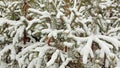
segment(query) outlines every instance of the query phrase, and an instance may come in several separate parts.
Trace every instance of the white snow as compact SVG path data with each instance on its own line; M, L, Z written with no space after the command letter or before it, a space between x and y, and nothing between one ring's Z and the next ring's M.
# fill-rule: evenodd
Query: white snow
M9 20L5 18L0 18L0 26L3 26L3 24L8 23L6 24L17 26L21 24L22 22L17 21Z
M77 43L78 46L81 42L87 41L88 37L77 37L73 35L69 35L69 37L74 39Z
M108 34L113 33L119 30L120 30L120 27L116 27L118 28L111 28L108 32Z
M58 12L56 16L56 18L59 18L63 16L64 14L60 11L58 9Z
M33 24L37 23L41 23L42 21L39 19L34 19L30 21L26 21L28 22L28 25L26 29L27 31Z
M44 33L48 33L48 38L54 37L52 38L57 39L57 35L58 33L62 33L64 31L62 30L50 29L44 29L40 32Z
M74 43L68 42L64 42L63 44L68 47L71 48L73 48L71 47L75 44Z
M80 53L82 56L83 54L83 63L86 64L87 63L87 59L90 53L90 55L93 59L94 56L91 48L92 44L92 41L93 37L91 35L88 39L88 41L84 47L82 49Z
M44 29L40 32L45 33L49 33L53 30L49 29Z
M60 50L60 56L63 63L65 60L65 56L64 55Z
M4 38L1 34L0 37L0 41L3 42L5 38L5 36Z
M4 62L0 61L0 68L7 68L8 66L9 65Z
M36 0L32 3L31 1L27 3L30 7L27 12L27 16L21 16L22 14L22 6L24 5L22 1L8 1L3 0L1 1L0 2L0 44L3 43L0 46L0 68L10 68L7 66L13 66L14 64L14 60L19 63L18 64L19 68L31 68L70 68L68 64L75 59L82 59L83 62L82 62L84 66L87 66L91 68L101 68L102 65L104 60L103 61L105 53L106 55L106 67L110 66L108 65L115 66L112 68L120 68L120 51L119 53L120 45L120 29L119 25L120 20L119 15L120 15L118 7L120 6L118 2L118 0L99 0L101 1L96 0L92 0L90 4L83 0L84 1L78 0L69 0L70 2L71 3L67 3L63 0ZM26 45L23 44L23 35L25 29L27 32L27 36L31 39L29 40L28 38ZM20 19L18 20L11 20L11 17L13 17L12 10ZM45 41L51 38L50 43L53 45L48 45ZM4 62L9 59L10 59L11 63L7 64ZM38 41L34 38L34 34L39 40L39 42L35 42ZM66 17L66 8L69 12L69 13ZM67 52L64 51L66 45L67 49L68 48ZM28 16L29 17L33 18L30 20L28 20ZM60 25L63 28L59 28ZM95 50L94 47L91 46L95 46ZM49 58L48 54L50 54ZM89 60L93 59L93 61ZM10 43L7 42L12 42ZM77 52L78 54L75 53ZM60 61L58 62L55 61Z
M16 53L15 49L13 45L7 45L4 47L5 48L1 50L0 53L0 61L3 57L1 56L4 56L5 53L10 50L11 51L10 55L10 59L13 60L15 59Z
M40 19L46 18L50 18L50 16L49 12L46 11L42 12L38 10L31 8L27 9L31 12L41 15L43 16L40 16Z
M118 47L120 47L120 41L114 38L108 37L109 36L98 35L97 37L101 38L113 44L116 49L118 50ZM104 42L104 44L105 44L105 43Z
M59 50L57 50L52 54L51 58L47 63L47 67L51 66L55 61L57 58L59 54Z
M68 58L64 61L66 62L63 62L59 68L65 68L66 65L71 61L72 61L72 58Z
M102 42L102 41L95 37L94 40L94 41L98 43L101 49L100 56L102 59L104 57L104 53L108 55L110 54L110 48L109 50L108 46L104 45L107 43Z

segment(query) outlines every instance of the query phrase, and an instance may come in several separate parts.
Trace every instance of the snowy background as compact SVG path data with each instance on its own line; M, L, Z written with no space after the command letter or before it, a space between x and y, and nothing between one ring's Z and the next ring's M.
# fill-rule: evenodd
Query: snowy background
M0 2L0 68L120 68L120 1L118 0L17 0L3 0L1 1Z

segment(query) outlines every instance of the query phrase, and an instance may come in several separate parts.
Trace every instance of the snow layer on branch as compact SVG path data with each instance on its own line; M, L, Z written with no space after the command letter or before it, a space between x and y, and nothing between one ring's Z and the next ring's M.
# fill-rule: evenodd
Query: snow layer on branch
M0 42L3 42L5 38L4 36L0 35Z
M0 68L7 68L8 66L8 64L4 62L0 61Z
M71 48L72 48L72 47L74 44L75 43L65 42L63 44L68 47Z
M118 58L116 68L119 68L120 66L120 56L119 59Z
M54 30L48 34L48 38L54 37L55 40L57 37L57 30Z
M87 43L86 44L82 49L80 53L81 53L82 56L83 54L83 63L86 64L87 62L87 58L89 57L89 53L92 58L94 57L94 56L91 48L93 39L92 38L94 37L90 36L88 39Z
M66 26L68 30L71 30L71 25L70 27L71 22L72 21L68 18L64 16L62 16L63 21L64 21Z
M26 21L28 22L28 25L26 29L28 30L33 24L37 23L41 23L41 20L40 19L36 19L36 18L30 21Z
M35 58L30 62L30 65L29 63L28 68L34 68L34 64L35 65L37 60L39 59Z
M73 35L69 35L68 37L73 38L76 42L77 40L77 45L78 45L82 42L87 41L89 37L77 37Z
M60 50L60 56L63 63L65 60L65 56Z
M54 49L54 48L47 46L49 45L43 45L45 46L35 48L33 51L38 51L39 53L39 58L43 58L44 54L45 56L46 51L50 49Z
M72 61L72 58L68 58L61 64L60 68L65 68L66 65L71 61Z
M5 6L5 3L2 1L0 1L0 5L3 6Z
M48 33L48 38L54 37L52 38L56 39L57 38L57 34L60 33L62 33L64 31L62 30L50 29L44 29L40 32L44 33Z
M117 25L120 21L120 18L118 18L113 24L113 26Z
M84 33L86 32L82 29L84 28L77 27L73 29L75 29L75 30L78 34L83 33Z
M49 33L53 30L49 29L44 29L40 31L43 33Z
M19 38L23 37L23 31L24 33L25 26L23 25L24 26L20 26L16 31L15 37L13 37L13 45L14 45L18 42Z
M0 53L0 61L1 59L4 54L5 53L9 51L10 50L11 51L10 56L11 60L14 60L16 55L16 52L13 45L7 45L4 47L5 48L1 50Z
M38 57L36 58L35 58L29 63L28 68L35 68L33 67L38 68L44 68L41 66L44 66L40 64L43 62L43 59L39 57Z
M97 37L107 41L113 44L116 49L118 50L118 47L120 47L120 41L113 37L105 36L101 35L97 35Z
M112 3L113 2L109 0L105 0L107 1L99 4L100 8L105 9L110 6L111 6Z
M55 61L57 58L60 52L61 51L57 50L52 54L51 58L47 63L47 67L51 66L54 62L55 64Z
M45 46L35 48L33 51L35 52L39 52L37 60L33 61L35 60L30 61L32 62L30 66L33 65L37 66L35 67L38 68L39 68L43 65L41 65L43 61L43 59L46 53L49 49L53 49L54 48L47 46L49 45L43 45ZM35 64L33 63L36 62Z
M38 47L39 49L39 47L44 45L45 44L41 42L37 42L37 43L29 45L29 46L25 48L20 52L16 55L16 60L18 61L20 68L22 65L23 67L26 62L28 65L28 62L26 58L27 57L29 56L30 58L30 56L27 54L31 52L31 54L34 50L34 49ZM34 60L32 58L33 61L29 64L33 65ZM37 48L37 50L38 50L38 49ZM43 57L43 56L42 55L42 57Z
M31 12L41 15L43 15L39 18L41 19L46 18L50 18L50 16L49 12L46 11L42 12L38 10L31 8L27 9Z
M76 19L76 20L74 21L79 22L83 25L83 28L88 35L92 34L91 33L90 31L85 23L87 22L91 22L92 21L91 18L91 16L89 20L89 17L87 21L87 19L77 18Z
M9 20L5 18L0 18L0 26L4 26L2 25L6 23L10 25L18 26L23 23L18 21Z
M69 9L74 12L76 16L78 16L82 15L79 11L78 12L76 8L71 8L73 9Z
M101 49L101 52L100 57L103 58L104 57L104 53L108 55L111 53L109 48L106 44L106 43L101 41L101 40L96 37L95 36L94 40L97 44L98 43Z
M110 33L113 33L119 30L120 30L120 27L115 27L117 28L113 28L108 31L108 35Z
M52 2L54 0L49 0L49 2Z
M63 16L65 15L60 11L58 10L57 12L58 12L56 16L56 18L61 18L59 17Z
M39 46L41 46L45 44L46 43L38 42L36 43L32 45L32 43L29 47L23 48L25 49L21 51L16 57L16 59L20 60L17 58L19 58L26 53L33 50L35 48Z

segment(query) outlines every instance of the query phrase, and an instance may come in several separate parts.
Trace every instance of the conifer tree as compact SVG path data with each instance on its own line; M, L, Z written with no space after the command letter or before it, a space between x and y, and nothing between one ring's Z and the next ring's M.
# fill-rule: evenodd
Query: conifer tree
M2 66L6 66L8 68L12 68L10 67L17 68L85 68L106 68L110 67L111 68L120 67L120 34L120 12L119 7L120 9L119 1L117 0L3 0L1 1L0 2L0 53L0 67L2 68L6 68Z

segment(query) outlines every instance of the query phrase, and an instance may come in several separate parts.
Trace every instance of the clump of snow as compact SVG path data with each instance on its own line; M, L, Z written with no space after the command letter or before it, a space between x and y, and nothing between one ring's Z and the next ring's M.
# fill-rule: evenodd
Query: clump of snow
M63 44L68 47L72 48L72 47L74 44L75 43L65 42Z

